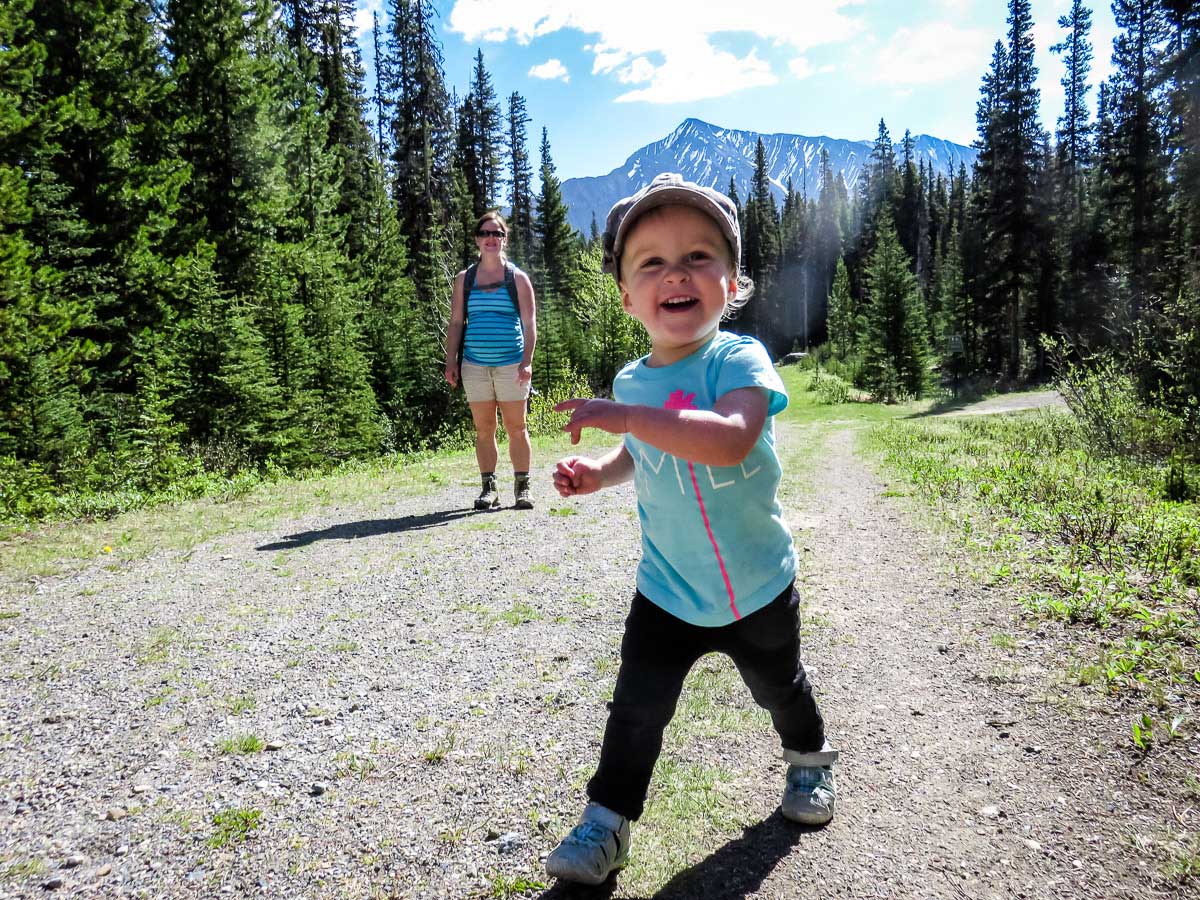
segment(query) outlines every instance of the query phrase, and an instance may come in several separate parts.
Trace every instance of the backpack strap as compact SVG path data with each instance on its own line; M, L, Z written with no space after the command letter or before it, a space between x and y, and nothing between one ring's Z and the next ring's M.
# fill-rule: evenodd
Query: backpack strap
M468 299L474 287L478 263L472 263L466 269L464 274L463 291L463 315L464 327L466 322L469 306Z
M519 311L519 297L515 274L520 270L510 261L505 262L503 283L515 309ZM469 305L468 300L475 284L478 263L473 263L467 267L464 274L463 291L464 310L463 315L465 324Z
M504 282L505 287L509 294L515 309L519 312L519 303L518 290L515 277L518 270L516 266L510 262L506 261L505 267Z

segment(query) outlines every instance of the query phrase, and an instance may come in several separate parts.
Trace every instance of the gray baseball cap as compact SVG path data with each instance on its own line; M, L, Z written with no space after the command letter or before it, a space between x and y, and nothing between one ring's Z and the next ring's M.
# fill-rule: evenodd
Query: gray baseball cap
M609 212L603 237L603 255L602 270L614 276L619 281L618 265L628 231L638 218L651 209L666 205L686 205L706 213L718 226L731 248L735 267L740 265L741 239L736 207L727 196L715 190L684 180L680 174L664 173L657 176L646 186L631 196L618 201Z

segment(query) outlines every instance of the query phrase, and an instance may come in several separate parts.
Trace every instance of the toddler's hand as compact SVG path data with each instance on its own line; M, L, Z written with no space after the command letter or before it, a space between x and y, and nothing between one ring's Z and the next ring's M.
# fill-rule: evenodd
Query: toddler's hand
M555 488L562 497L588 494L599 490L602 486L600 476L600 467L596 460L585 457L571 456L558 461L553 477Z
M559 412L572 411L571 420L562 428L571 434L571 441L574 445L579 442L582 429L590 427L616 434L623 434L628 430L627 408L624 404L602 399L572 399L557 404L554 410Z

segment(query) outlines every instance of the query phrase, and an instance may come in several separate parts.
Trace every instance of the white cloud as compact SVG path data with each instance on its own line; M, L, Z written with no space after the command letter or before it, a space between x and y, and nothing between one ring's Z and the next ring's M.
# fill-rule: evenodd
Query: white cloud
M617 97L618 102L676 103L728 95L745 87L773 84L779 80L754 48L742 56L716 48L713 37L726 34L748 35L801 54L814 47L844 41L861 31L862 22L846 13L864 0L763 0L741 4L719 3L699 4L692 0L555 0L508 0L503 5L490 0L457 0L448 17L448 29L462 34L465 40L496 40L502 35L523 44L567 28L596 38L583 49L594 54L592 74L613 76L620 83L646 85Z
M356 7L354 22L355 35L360 36L371 31L373 23L373 12L379 14L381 29L386 21L386 15L382 8L382 0L358 0L362 5Z
M992 40L983 30L961 28L939 22L911 28L900 28L878 54L870 77L873 81L904 86L942 83L967 75L977 77L983 74Z
M796 79L801 80L805 79L815 74L817 70L813 66L806 57L796 57L789 61L788 66L789 70Z
M552 58L539 65L534 66L526 73L531 77L544 80L560 80L565 83L569 81L569 72L560 60Z
M639 57L634 60L618 74L619 80L623 83L637 84L652 81L657 68L645 57Z

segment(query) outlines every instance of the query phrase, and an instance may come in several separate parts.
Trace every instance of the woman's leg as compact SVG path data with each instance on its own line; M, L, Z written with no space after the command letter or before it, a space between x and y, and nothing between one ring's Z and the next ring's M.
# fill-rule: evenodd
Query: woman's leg
M480 472L487 473L495 471L498 457L498 450L496 441L497 419L496 421L497 401L486 401L470 402L470 408L476 432L475 449Z
M502 401L498 404L508 438L510 459L515 472L528 472L531 464L531 443L526 420L526 400Z
M663 732L673 715L686 676L693 664L707 650L700 630L669 614L638 593L626 622L621 651L621 663L607 721L598 769L587 785L588 798L631 820L640 818L654 766L661 750Z

